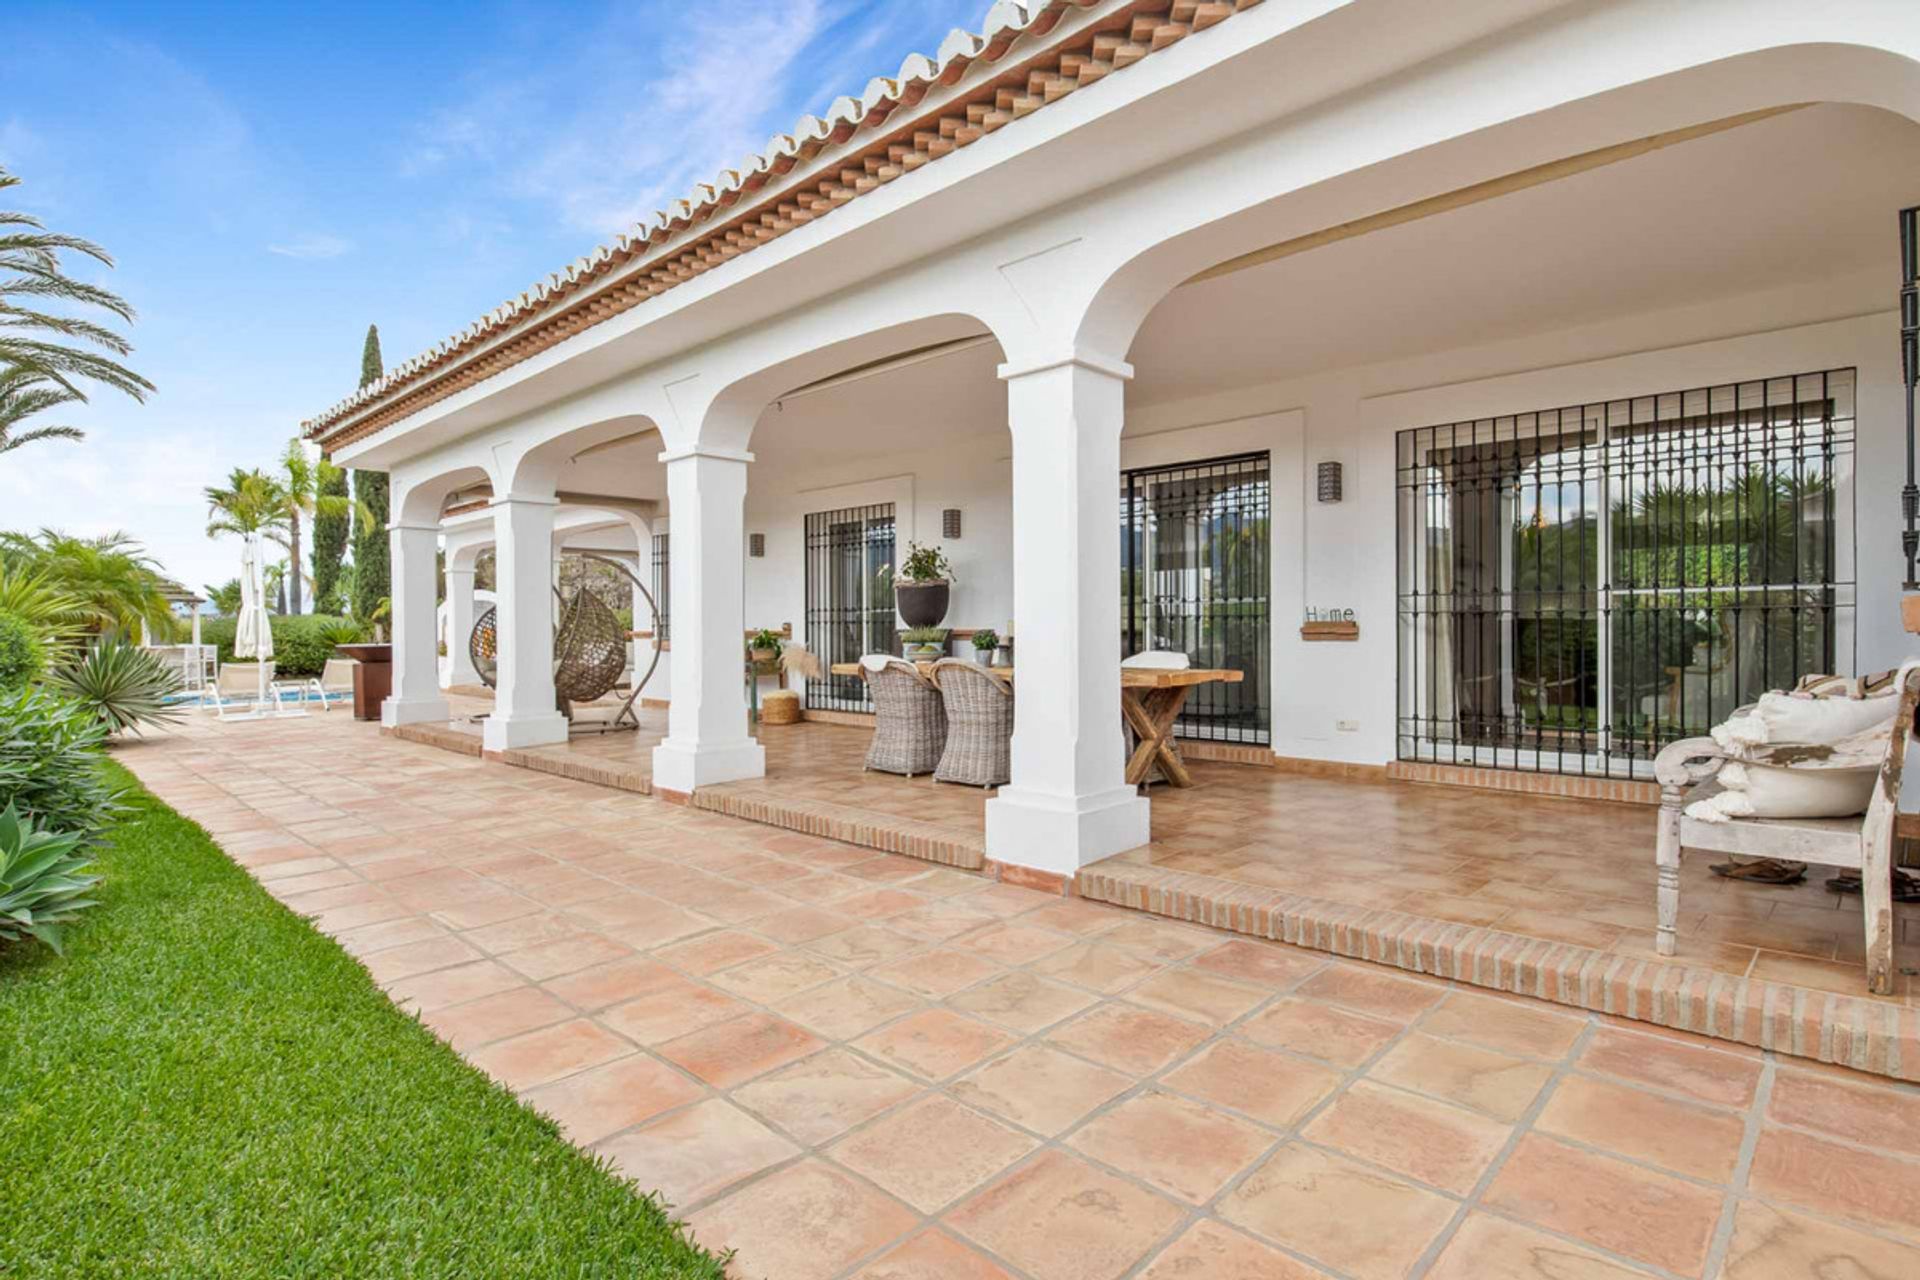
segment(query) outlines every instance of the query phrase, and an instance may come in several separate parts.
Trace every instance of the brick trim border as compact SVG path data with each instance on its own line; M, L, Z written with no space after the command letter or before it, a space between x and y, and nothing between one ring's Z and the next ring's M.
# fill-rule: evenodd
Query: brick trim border
M1272 767L1283 773L1309 777L1351 781L1382 782L1388 780L1387 766L1275 755Z
M1404 761L1396 761L1383 768L1386 779L1416 783L1460 786L1520 794L1658 806L1660 798L1657 782L1584 777L1512 770Z
M1097 865L1081 870L1076 885L1080 897L1495 990L1504 991L1909 1081L1920 1081L1920 1009L1864 997L1853 997L1541 940L1392 911L1381 911L1273 891L1215 877L1136 864Z
M768 825L965 870L981 870L986 862L983 838L968 838L950 829L874 813L856 807L815 800L798 800L777 796L754 784L726 784L698 788L691 796L691 807Z

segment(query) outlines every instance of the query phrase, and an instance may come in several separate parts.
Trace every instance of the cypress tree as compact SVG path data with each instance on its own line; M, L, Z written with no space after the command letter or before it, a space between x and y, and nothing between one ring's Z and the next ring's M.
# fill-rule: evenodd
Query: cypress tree
M368 508L374 519L355 531L352 613L363 619L371 617L381 601L390 595L390 561L386 524L389 518L389 478L385 472L354 470L352 482L355 497ZM377 326L370 325L363 349L360 386L364 388L382 376L383 366Z

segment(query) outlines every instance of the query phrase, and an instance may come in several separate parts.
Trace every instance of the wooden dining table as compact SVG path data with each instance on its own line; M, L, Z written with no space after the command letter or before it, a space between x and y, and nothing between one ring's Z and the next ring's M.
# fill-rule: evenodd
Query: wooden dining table
M1240 670L1195 668L1182 669L1122 667L1120 673L1122 715L1138 739L1126 766L1126 782L1137 786L1147 781L1156 767L1171 786L1190 787L1194 782L1177 748L1174 729L1191 689L1210 683L1242 683L1245 674ZM829 669L834 676L859 676L863 670L859 662L835 663ZM935 663L917 660L914 664L922 675L931 677ZM986 668L1011 682L1015 667Z

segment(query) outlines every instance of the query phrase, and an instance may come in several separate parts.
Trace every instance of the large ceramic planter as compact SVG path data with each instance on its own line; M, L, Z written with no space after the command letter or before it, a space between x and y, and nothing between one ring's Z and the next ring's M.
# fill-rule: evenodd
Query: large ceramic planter
M908 628L935 627L944 619L949 604L950 584L943 581L917 584L895 583L895 595L898 612Z

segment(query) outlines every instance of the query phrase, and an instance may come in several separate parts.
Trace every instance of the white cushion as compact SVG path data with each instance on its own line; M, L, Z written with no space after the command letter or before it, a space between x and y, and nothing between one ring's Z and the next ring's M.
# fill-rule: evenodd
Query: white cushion
M890 654L866 654L859 659L861 666L870 672L877 673L885 669L888 663L895 660Z
M1864 698L1815 697L1777 692L1765 693L1748 713L1732 716L1728 721L1709 730L1714 740L1723 750L1735 753L1758 746L1785 743L1817 745L1833 743L1861 732L1887 726L1895 715L1899 700L1892 691Z
M1139 653L1123 659L1122 668L1185 670L1191 668L1190 656L1183 652L1150 650Z

